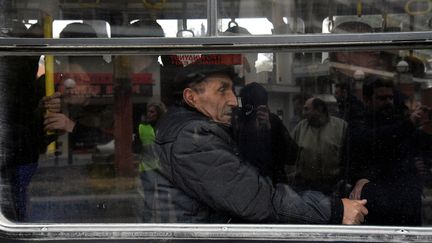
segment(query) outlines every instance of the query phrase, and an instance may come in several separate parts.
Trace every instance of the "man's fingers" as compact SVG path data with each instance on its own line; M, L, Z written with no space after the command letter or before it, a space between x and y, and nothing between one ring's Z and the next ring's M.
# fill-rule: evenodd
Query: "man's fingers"
M364 215L363 214L359 214L355 221L356 221L356 224L360 224L364 222Z
M43 124L45 125L45 129L51 124L50 128L51 127L53 126L53 123L60 123L62 118L62 114L58 113L47 113L45 116L45 118Z
M368 213L368 209L366 207L362 207L361 210L362 215L367 215Z
M52 95L43 97L42 100L44 108L51 112L60 112L61 106L61 93L57 92Z
M368 213L368 209L364 206L367 204L367 200L363 199L364 200L359 201L360 205L361 203L360 208L362 215L367 215Z

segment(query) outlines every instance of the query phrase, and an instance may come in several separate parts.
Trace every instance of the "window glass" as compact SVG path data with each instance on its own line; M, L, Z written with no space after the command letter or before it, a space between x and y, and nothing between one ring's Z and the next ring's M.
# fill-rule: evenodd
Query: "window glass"
M43 37L45 32L46 38L56 38L65 25L72 22L83 22L91 26L96 32L98 38L117 37L165 37L158 29L149 30L143 34L143 32L137 33L135 27L144 26L143 22L156 20L162 25L167 37L181 37L204 36L207 34L207 1L203 0L185 1L138 1L134 0L118 2L114 1L81 1L73 0L59 1L55 0L41 1L25 0L27 1L9 1L2 4L2 13L1 17L6 20L0 25L2 36L9 37ZM43 27L45 23L45 29L41 28L39 35L23 35L25 28L38 22ZM84 29L78 29L77 32L83 32L80 37L87 37Z
M224 32L231 27L232 32L238 32L239 35L283 34L326 33L333 32L333 29L342 22L351 21L364 22L372 26L372 28L362 31L367 33L378 32L392 32L423 31L430 30L430 21L432 4L427 1L357 1L352 0L336 1L288 1L282 0L272 1L252 0L254 1L238 0L221 0L219 3L219 31ZM246 23L242 20L248 20L251 18L255 18ZM324 20L324 28L321 27ZM249 30L247 33L243 28ZM252 23L256 23L255 25L251 26ZM228 18L229 24L226 23Z
M141 1L131 0L119 2L113 1L80 1L74 0L54 1L39 1L28 0L24 1L9 1L2 4L3 13L1 17L5 19L0 26L2 36L11 37L22 37L23 30L36 22L41 23L69 20L86 22L96 29L99 38L110 37L130 37L131 33L129 29L138 26L130 24L138 20L157 20L163 28L166 37L195 37L211 35L269 35L333 33L334 28L343 22L350 21L362 22L369 24L372 28L362 31L368 33L426 31L430 30L432 2L422 0L404 1L387 0L378 2L373 0L363 1L350 0L336 1L320 1L316 0L306 1L282 0L273 1L267 0L223 0L217 1L217 9L214 16L208 16L208 6L206 0L182 1ZM140 37L161 37L158 31L150 31ZM53 28L53 33L58 33L61 28L57 24ZM92 21L105 21L109 27L104 24L98 24ZM108 34L100 34L102 29L108 29ZM336 33L345 33L350 31L344 31Z
M432 2L427 0L362 0L297 1L293 0L168 0L46 0L0 1L0 167L2 231L8 237L60 237L111 238L168 237L200 238L193 229L180 223L227 224L255 224L247 228L260 231L257 237L307 237L317 229L340 234L344 241L364 240L363 229L370 237L400 239L408 234L425 237L424 228L396 229L373 232L375 228L331 227L342 224L428 227L432 225L432 53L428 44L431 21ZM238 228L220 228L222 237L235 238ZM293 224L308 225L301 234L291 234ZM143 230L136 228L134 223L168 223L172 225L141 225ZM207 239L215 232L198 226ZM103 223L94 228L79 223ZM64 223L78 223L65 231ZM239 239L246 236L242 227ZM25 224L25 232L16 224ZM333 241L336 234L327 235Z
M303 223L340 224L342 219L330 214L330 198L366 198L369 212L364 223L370 225L427 226L431 224L430 188L432 184L431 161L431 94L429 50L291 53L287 52L264 53L153 55L97 56L55 56L49 61L50 56L1 56L2 89L6 91L1 103L5 129L2 135L9 142L1 143L7 154L2 164L3 203L1 212L10 220L21 223L140 223L145 222L192 223ZM45 86L53 86L56 93L49 99L45 98ZM294 210L287 201L301 205ZM308 213L308 217L298 217L298 212Z

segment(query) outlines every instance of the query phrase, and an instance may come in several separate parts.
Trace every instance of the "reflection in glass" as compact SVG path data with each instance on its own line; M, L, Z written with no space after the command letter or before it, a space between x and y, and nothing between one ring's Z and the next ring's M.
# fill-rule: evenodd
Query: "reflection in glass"
M44 76L37 76L40 56L3 56L1 73L4 78L5 100L1 105L5 110L6 135L10 143L3 145L8 152L3 168L2 182L6 189L2 191L5 198L2 211L7 218L19 222L128 222L183 222L176 212L182 204L171 204L178 199L157 172L167 168L157 153L159 127L153 118L164 113L164 104L170 110L179 94L175 92L176 77L184 65L198 62L205 67L223 64L232 66L237 74L235 85L240 102L232 122L233 135L241 155L264 176L268 176L272 184L283 183L296 190L313 189L329 195L359 197L367 197L370 214L365 223L384 225L430 225L431 143L429 64L426 50L414 50L410 52L394 51L311 53L274 53L290 57L293 65L291 72L279 72L282 65L274 65L272 55L254 53L173 55L160 57L144 55L116 56L109 62L101 56L55 56L55 88L59 95L44 101ZM324 124L330 125L332 120L342 121L344 129L333 127L342 134L332 132L330 136L325 136ZM376 210L384 208L388 222L376 221ZM364 86L372 84L378 80L386 85L372 88L373 93L365 93ZM57 144L54 154L46 154L46 144L54 140ZM385 135L380 135L379 130L388 125L394 127ZM381 196L390 196L392 200L384 197L382 205L374 201ZM291 82L286 83L275 80L276 74ZM327 108L328 116L321 116L322 107ZM261 122L261 116L270 118L269 123ZM414 210L405 215L404 206ZM235 222L251 222L240 217ZM401 185L408 190L395 192ZM197 192L189 192L188 196L194 198ZM363 188L362 194L351 190ZM176 205L162 209L160 205ZM44 128L55 132L47 134ZM418 104L425 105L422 109L417 108Z
M121 37L122 29L138 20L155 20L162 26L167 37L195 37L222 34L232 27L237 26L248 31L239 31L240 35L273 35L324 33L332 33L334 28L343 22L354 21L366 23L372 27L371 32L400 32L427 31L431 29L431 3L427 1L399 1L387 0L378 2L374 1L338 0L324 1L314 0L308 1L280 0L273 1L267 0L226 0L218 1L217 20L213 22L207 15L207 2L201 0L173 2L169 1L158 1L154 4L150 4L133 0L120 2L95 1L90 4L83 1L70 0L62 1L47 1L43 2L30 0L2 4L2 11L7 21L2 21L1 30L1 35L7 37L25 37L24 33L31 25L47 23L46 16L51 16L53 20L53 35L55 39L66 23L79 22L88 24L96 30L98 38ZM41 34L33 37L42 38ZM208 31L215 29L214 34Z

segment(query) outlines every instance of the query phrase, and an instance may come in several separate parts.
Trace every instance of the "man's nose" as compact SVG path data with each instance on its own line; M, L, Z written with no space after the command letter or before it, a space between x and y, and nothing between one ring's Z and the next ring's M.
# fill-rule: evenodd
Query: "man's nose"
M229 95L228 102L229 105L232 106L237 107L238 105L237 97L235 95L233 91L231 91Z

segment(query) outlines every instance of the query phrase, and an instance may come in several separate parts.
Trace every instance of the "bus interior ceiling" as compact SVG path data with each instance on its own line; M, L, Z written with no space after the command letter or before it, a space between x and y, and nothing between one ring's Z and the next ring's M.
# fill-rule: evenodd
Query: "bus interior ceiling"
M12 1L4 1L1 6L11 11L3 11L13 18L20 20L36 20L41 19L44 14L51 13L55 19L93 19L104 20L109 23L118 22L120 17L122 24L135 19L151 18L164 19L207 19L207 15L208 1L202 0L187 0L147 1L129 0L125 1L107 0L47 0L43 1L23 0L16 0ZM291 11L290 15L302 19L307 23L306 28L306 33L317 33L321 32L322 21L328 17L343 15L352 16L359 15L359 11L356 1L334 0L319 0L305 1L294 0L283 2L285 11ZM224 0L218 1L219 15L223 18L249 18L266 17L271 18L272 10L271 6L272 2L267 0L252 1ZM383 15L404 13L406 9L406 1L386 0L375 1L373 0L362 1L361 15Z

